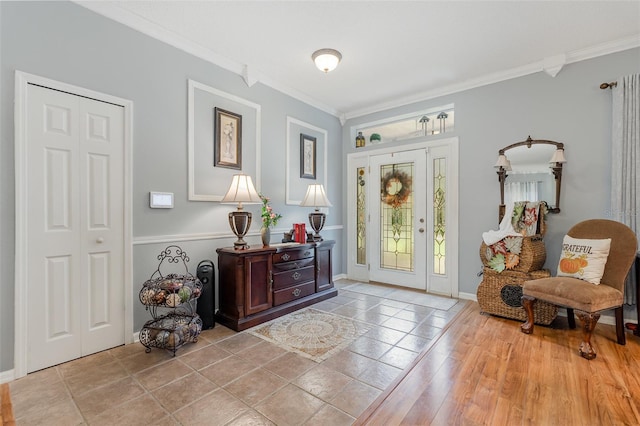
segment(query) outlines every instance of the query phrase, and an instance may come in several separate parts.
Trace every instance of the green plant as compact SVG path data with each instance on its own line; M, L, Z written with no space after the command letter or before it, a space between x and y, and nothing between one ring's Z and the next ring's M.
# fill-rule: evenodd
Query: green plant
M370 135L370 140L371 142L376 141L380 142L381 141L381 137L380 134L376 133L374 133Z
M262 201L262 211L261 215L262 219L262 226L268 228L277 225L277 223L282 217L282 215L275 213L270 205L269 206L270 199L262 194L259 195Z

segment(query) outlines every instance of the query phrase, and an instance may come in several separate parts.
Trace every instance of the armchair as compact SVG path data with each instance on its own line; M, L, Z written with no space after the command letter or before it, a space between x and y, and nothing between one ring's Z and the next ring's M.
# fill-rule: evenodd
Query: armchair
M549 303L567 308L567 315L570 328L575 328L574 308L583 325L584 336L579 348L580 355L588 360L596 357L596 353L591 344L591 336L602 311L614 308L616 323L617 344L624 345L626 341L623 322L623 300L625 279L636 256L637 240L633 231L623 223L601 219L595 219L581 222L572 227L568 232L569 237L584 239L611 239L610 248L601 281L598 285L573 277L559 276L527 281L523 285L522 303L527 313L527 321L521 325L521 332L528 334L534 333L534 313L533 308L536 300L542 300Z

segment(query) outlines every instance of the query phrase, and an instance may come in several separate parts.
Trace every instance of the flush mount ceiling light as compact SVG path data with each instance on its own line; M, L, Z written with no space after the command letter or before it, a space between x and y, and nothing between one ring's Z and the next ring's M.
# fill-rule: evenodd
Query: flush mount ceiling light
M312 54L312 58L317 68L323 72L327 73L335 69L342 58L342 56L340 52L334 49L325 48L316 51Z

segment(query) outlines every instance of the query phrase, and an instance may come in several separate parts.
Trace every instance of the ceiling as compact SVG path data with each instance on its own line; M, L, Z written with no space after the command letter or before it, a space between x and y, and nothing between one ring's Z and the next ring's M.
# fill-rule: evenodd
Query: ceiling
M344 119L536 72L546 71L552 77L566 64L618 51L640 46L640 1L323 1L235 1L79 1L81 5L242 75L249 86L259 81ZM316 69L310 55L319 48L334 48L342 53L343 58L337 69L327 74Z

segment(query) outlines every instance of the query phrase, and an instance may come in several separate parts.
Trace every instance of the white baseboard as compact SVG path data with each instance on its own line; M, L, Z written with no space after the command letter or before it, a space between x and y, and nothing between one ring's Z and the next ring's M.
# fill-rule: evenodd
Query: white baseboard
M460 299L467 300L471 300L477 302L477 297L475 293L471 293L459 292L458 294L458 298Z
M15 380L15 371L12 369L13 370L9 370L0 372L0 384L10 382L14 380Z

